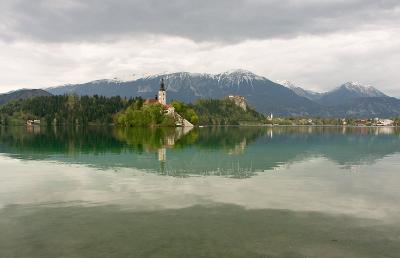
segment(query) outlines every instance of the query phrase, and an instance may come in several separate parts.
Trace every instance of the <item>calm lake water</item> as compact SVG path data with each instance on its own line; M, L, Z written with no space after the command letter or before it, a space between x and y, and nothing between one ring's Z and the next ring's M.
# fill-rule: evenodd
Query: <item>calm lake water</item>
M400 257L400 129L390 128L281 127L276 128L256 127L240 127L200 128L191 130L173 129L144 129L88 128L84 129L4 127L0 129L0 257L8 258L83 257L141 257L348 257Z

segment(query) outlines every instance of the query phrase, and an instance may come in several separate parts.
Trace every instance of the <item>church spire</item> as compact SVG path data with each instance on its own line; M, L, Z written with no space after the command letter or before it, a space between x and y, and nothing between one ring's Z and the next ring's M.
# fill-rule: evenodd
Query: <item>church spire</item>
M163 78L161 79L160 88L158 92L158 102L163 105L166 105L166 92L164 83L164 79Z
M160 87L160 91L165 91L164 79L162 77Z

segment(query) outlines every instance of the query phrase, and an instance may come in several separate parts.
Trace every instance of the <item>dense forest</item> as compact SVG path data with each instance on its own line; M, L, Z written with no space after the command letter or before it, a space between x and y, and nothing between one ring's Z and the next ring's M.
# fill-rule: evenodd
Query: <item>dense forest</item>
M100 96L84 96L80 97L75 95L59 95L57 96L44 96L21 100L16 100L0 107L0 122L3 124L18 124L25 123L27 120L40 119L42 124L68 125L83 124L108 124L113 122L114 115L118 112L128 107L138 99L125 99L117 96L109 98Z
M190 105L197 114L199 118L199 124L204 125L210 124L225 125L255 124L265 123L265 118L263 114L259 113L253 109L247 106L247 112L235 104L232 100L226 99L219 100L213 99L208 100L200 100L196 101L193 105Z
M188 104L175 100L170 103L174 107L175 111L194 125L238 125L242 123L261 123L266 119L263 115L250 108L246 111L235 105L233 101L226 99L221 100L199 100L192 104ZM135 99L130 106L116 115L114 121L115 119L116 124L127 127L144 126L175 126L175 121L173 116L166 115L162 106L158 104L146 105L142 99Z
M162 126L171 127L175 126L175 121L173 117L165 114L164 107L160 104L145 104L142 98L138 98L133 100L131 104L125 109L120 112L114 116L114 120L117 125L125 127L156 126Z
M42 125L65 125L116 124L122 127L157 126L175 126L175 118L166 114L162 106L158 104L147 105L141 97L129 99L118 97L89 96L65 95L58 95L54 96L42 96L26 99L15 100L0 106L0 125L23 125L29 120L39 119ZM195 125L238 125L263 124L286 125L343 125L343 120L336 118L316 118L298 117L286 118L278 117L267 120L264 116L248 106L246 111L239 107L232 101L228 99L209 99L207 100L198 100L194 103L187 104L179 101L172 101L171 104L180 115ZM347 125L358 125L357 119L345 119ZM393 118L395 126L400 126L400 118ZM367 125L372 125L373 119L369 119Z
M174 107L175 111L176 112L193 124L197 125L199 123L199 119L198 115L192 106L176 100L175 100L170 104Z
M158 104L147 105L143 99L139 97L131 99L127 99L119 97L113 97L109 98L100 96L57 95L59 96L43 96L27 99L16 100L0 107L0 124L8 125L24 124L29 120L41 120L41 125L76 125L99 124L116 124L125 127L148 126L175 126L175 118L166 114L162 106ZM235 105L231 100L224 99L222 100L199 100L193 104L187 104L177 101L172 101L171 105L175 108L175 111L194 125L237 125L243 123L261 123L265 120L263 115L250 108L246 111Z

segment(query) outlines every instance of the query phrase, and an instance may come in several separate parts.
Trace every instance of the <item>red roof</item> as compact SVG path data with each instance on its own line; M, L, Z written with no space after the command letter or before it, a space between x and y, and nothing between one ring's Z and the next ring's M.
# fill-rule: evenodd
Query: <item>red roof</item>
M145 104L154 104L159 103L157 99L146 99Z
M149 105L156 104L162 104L156 99L146 99L144 103L145 104L151 104ZM164 109L174 108L173 107L173 106L169 104L165 104L167 105L163 105Z

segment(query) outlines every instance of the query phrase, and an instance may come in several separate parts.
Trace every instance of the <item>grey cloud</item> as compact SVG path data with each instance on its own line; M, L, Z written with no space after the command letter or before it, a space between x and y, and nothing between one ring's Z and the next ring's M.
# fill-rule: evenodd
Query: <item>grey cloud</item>
M347 31L388 26L396 26L400 21L399 15L400 5L399 0L327 0L323 1L311 0L273 0L269 1L253 0L167 0L64 0L60 1L50 0L2 0L0 4L0 40L8 40L31 39L50 42L77 41L108 41L123 37L130 37L150 35L163 35L178 36L198 41L217 41L234 42L251 39L287 38L310 34L321 34L339 31Z

